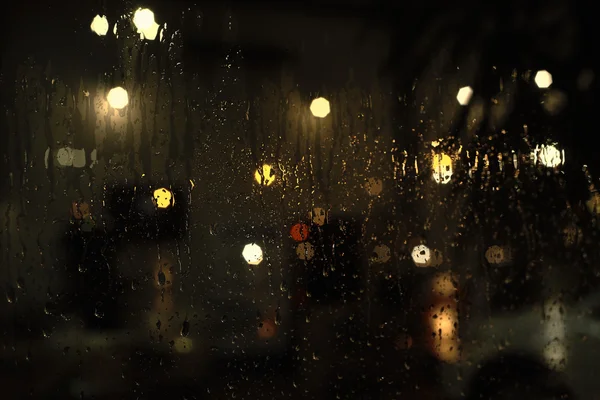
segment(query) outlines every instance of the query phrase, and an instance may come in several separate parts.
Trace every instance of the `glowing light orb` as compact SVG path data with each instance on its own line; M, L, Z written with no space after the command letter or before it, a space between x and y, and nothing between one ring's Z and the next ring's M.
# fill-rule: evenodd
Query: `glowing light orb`
M257 183L267 186L269 186L275 182L276 176L274 170L272 166L265 163L262 167L262 175L261 172L261 168L257 169L254 175L254 177Z
M259 265L263 260L263 252L260 246L254 243L250 243L245 246L242 252L243 257L249 265Z
M325 118L330 112L330 104L328 100L322 97L320 97L313 100L310 106L310 110L313 115L318 118Z
M122 109L128 105L129 100L127 91L121 87L115 87L109 91L107 96L107 100L109 104L112 108L117 109L117 110Z
M564 163L565 160L564 153L555 146L557 145L543 145L541 146L537 146L532 153L532 157L536 163L538 161L544 166L550 168L554 168L559 166Z
M411 257L413 261L417 267L428 267L431 262L431 250L426 246L421 244L414 247L411 252Z
M460 105L464 106L468 105L471 99L473 94L473 90L470 86L466 86L461 88L460 88L457 94L456 98Z
M548 71L544 70L541 70L536 73L534 80L537 86L542 89L548 88L552 85L553 81L552 76Z
M139 8L139 9L135 11L133 18L133 22L136 27L139 31L143 31L148 29L152 27L155 23L154 13L151 10Z
M91 30L97 34L99 36L105 36L107 33L109 28L109 24L107 19L106 16L104 16L96 15L93 20L90 26Z
M153 196L153 201L157 208L166 209L174 204L174 197L172 192L165 188L159 188L154 191Z
M440 154L434 154L432 162L432 175L435 182L442 184L446 184L450 182L453 174L453 164L452 159L447 155L442 153Z

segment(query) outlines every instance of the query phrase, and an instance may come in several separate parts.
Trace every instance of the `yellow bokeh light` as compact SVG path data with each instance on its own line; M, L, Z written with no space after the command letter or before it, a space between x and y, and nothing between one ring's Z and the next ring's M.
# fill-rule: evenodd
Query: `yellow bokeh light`
M453 173L453 163L451 158L446 154L441 153L433 155L432 166L433 178L436 182L441 184L445 184L449 183L452 177Z
M107 19L106 16L104 16L96 15L93 20L90 27L93 32L100 36L105 36L107 33L109 28L109 24Z
M460 105L464 106L468 105L471 99L473 94L473 90L470 86L466 86L461 88L460 88L457 94L456 98Z
M541 70L536 73L534 80L537 86L542 89L548 88L552 85L553 81L552 75L547 71L545 70Z
M109 91L107 96L107 100L109 104L112 108L117 109L117 110L122 109L128 105L129 100L127 91L121 87L115 87Z
M139 8L139 9L135 11L133 18L133 22L137 29L142 32L152 27L155 23L154 14L151 10Z
M322 97L320 97L313 100L310 106L310 110L313 115L318 118L325 118L330 112L330 105L328 100Z
M157 208L166 209L174 204L174 197L172 192L165 188L159 188L154 191L153 196L153 201Z
M262 167L262 175L260 167L256 172L254 176L257 183L262 184L266 186L269 186L275 182L276 176L274 170L272 166L265 163Z

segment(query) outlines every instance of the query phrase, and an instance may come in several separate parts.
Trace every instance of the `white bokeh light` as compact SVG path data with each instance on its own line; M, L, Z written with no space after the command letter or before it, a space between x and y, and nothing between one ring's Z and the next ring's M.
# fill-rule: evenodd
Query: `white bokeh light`
M460 105L464 106L468 105L471 99L473 94L473 90L470 86L466 86L461 88L460 88L456 97L456 98Z
M310 106L310 110L313 115L318 118L325 118L330 112L330 105L328 100L322 97L320 97L313 100Z
M140 8L135 11L133 18L133 22L137 29L141 31L148 29L153 26L153 23L155 23L154 14L151 10L144 8Z
M256 266L260 264L263 260L263 252L260 246L254 243L250 243L245 246L241 254L248 264Z
M127 92L124 88L120 87L115 87L109 91L107 96L107 100L109 104L112 108L117 109L117 110L122 109L127 106L129 101Z
M428 267L431 262L431 250L425 245L421 244L414 247L411 252L411 257L413 261L417 267Z
M548 88L552 85L553 81L552 76L548 71L544 70L541 70L536 73L534 80L536 84L538 87L543 89Z
M93 20L90 26L91 30L97 34L99 36L105 36L107 33L109 29L109 24L107 19L106 16L104 16L96 15Z
M564 151L559 150L556 144L550 144L548 145L536 146L531 156L535 164L538 162L544 166L550 168L555 168L559 166L565 162L565 158Z
M141 39L153 40L157 37L160 26L155 20L154 14L151 10L139 8L134 14L133 18L133 22L137 29L140 34Z

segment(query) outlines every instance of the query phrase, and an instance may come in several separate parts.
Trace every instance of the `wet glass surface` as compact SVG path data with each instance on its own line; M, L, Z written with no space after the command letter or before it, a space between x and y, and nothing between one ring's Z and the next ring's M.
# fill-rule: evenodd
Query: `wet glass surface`
M594 372L600 355L598 217L600 213L599 170L594 132L597 65L593 54L594 20L579 3L523 5L362 2L285 2L231 3L154 2L143 4L110 1L12 4L2 16L0 151L0 314L0 379L4 398L187 399L263 398L366 399L592 399L600 388Z

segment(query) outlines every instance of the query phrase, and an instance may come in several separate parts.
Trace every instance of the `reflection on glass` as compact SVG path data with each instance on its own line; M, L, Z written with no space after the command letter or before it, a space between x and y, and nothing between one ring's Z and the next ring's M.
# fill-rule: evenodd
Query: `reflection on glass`
M544 303L545 325L544 333L545 335L546 345L543 352L545 360L549 367L556 370L561 370L566 366L567 358L566 336L565 315L566 310L562 302L556 299L549 299Z
M302 260L309 260L313 258L314 256L314 248L312 244L307 242L304 242L297 245L296 251L298 258Z
M369 195L374 196L378 196L382 191L383 187L383 183L381 179L375 178L368 178L367 183L366 181L365 187Z
M313 115L318 118L325 118L330 112L330 105L328 100L322 97L320 97L313 100L310 106L310 110Z
M457 297L456 298L457 289L454 278L450 272L443 272L435 275L432 280L432 299L434 305L426 314L431 332L430 340L430 344L434 353L440 360L451 363L458 361L459 357L458 322Z

